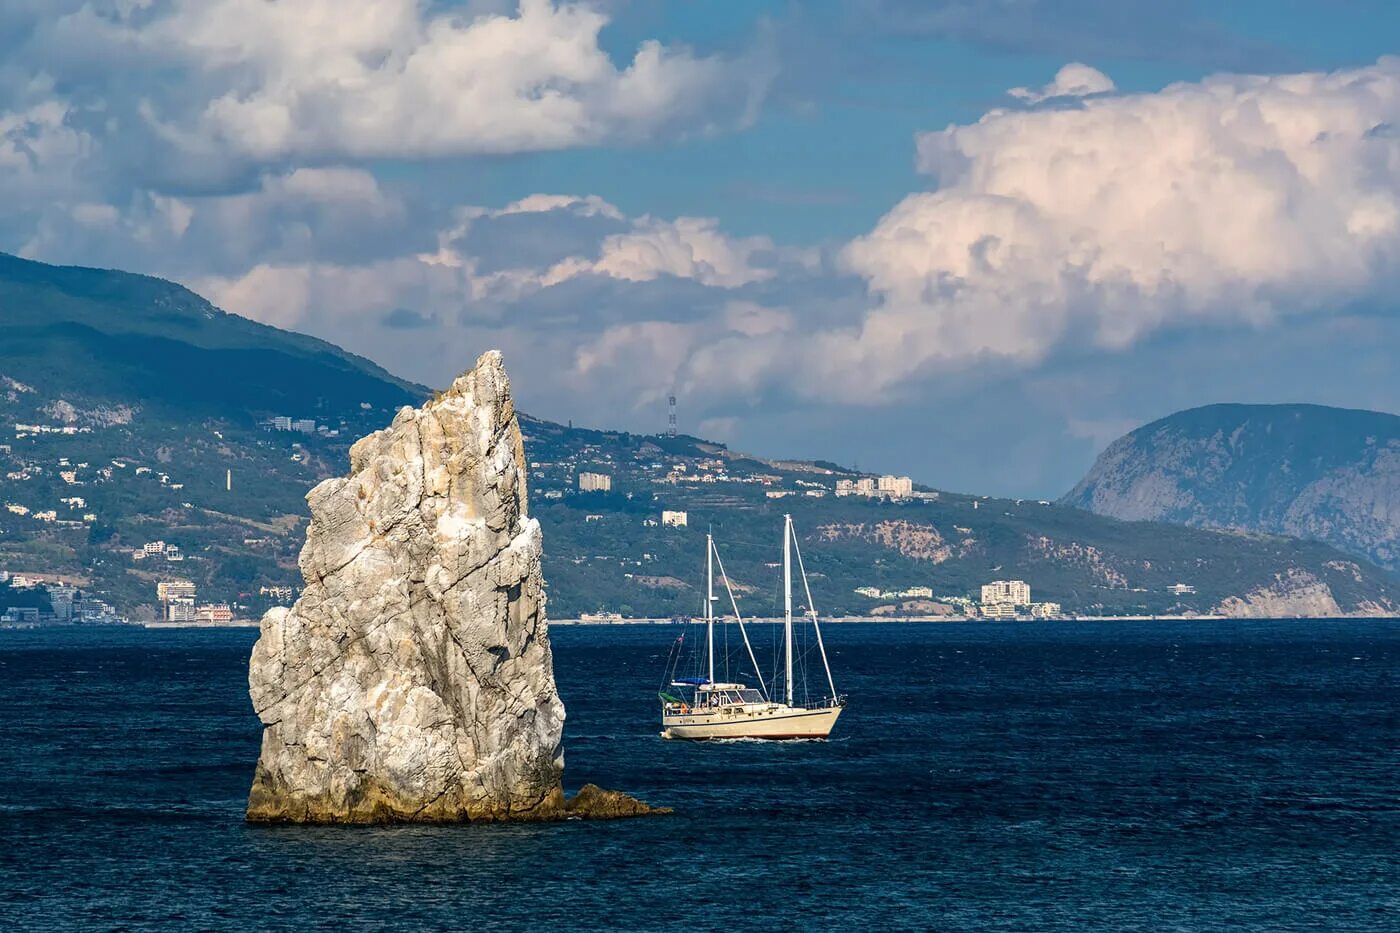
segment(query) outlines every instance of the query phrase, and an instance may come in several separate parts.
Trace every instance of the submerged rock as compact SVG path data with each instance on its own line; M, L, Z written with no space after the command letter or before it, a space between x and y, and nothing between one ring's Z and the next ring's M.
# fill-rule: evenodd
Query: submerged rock
M584 785L575 796L566 802L565 811L567 817L575 819L613 819L652 814L667 814L672 812L671 808L654 808L624 793L604 789L590 783Z
M574 816L623 816L651 812L644 803L597 789L566 803L561 788L563 706L555 689L540 566L541 532L537 521L528 517L523 444L500 355L492 351L448 390L418 409L403 408L389 427L363 438L350 449L351 475L322 482L306 496L313 516L299 561L306 588L292 609L276 608L265 614L250 663L249 682L253 706L266 728L246 814L251 821L336 823L559 819Z

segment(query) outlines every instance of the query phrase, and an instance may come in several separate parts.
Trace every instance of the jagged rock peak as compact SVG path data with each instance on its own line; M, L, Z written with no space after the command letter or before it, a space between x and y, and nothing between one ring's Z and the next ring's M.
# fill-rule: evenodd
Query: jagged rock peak
M265 729L247 812L252 821L349 822L545 819L594 815L586 804L569 809L561 791L563 705L556 693L545 611L539 524L528 516L523 445L500 353L488 352L447 390L419 408L401 408L389 428L370 434L352 446L350 475L321 482L307 496L312 515L300 562L306 588L292 609L276 608L265 614L250 663L250 696Z

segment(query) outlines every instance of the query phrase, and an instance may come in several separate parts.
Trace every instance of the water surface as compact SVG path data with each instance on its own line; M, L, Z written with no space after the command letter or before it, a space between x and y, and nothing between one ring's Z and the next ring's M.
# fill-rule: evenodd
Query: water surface
M566 784L595 781L677 809L675 816L615 823L318 829L249 827L240 819L260 736L245 690L251 630L0 632L0 927L124 929L645 929L1239 930L1400 929L1400 677L1400 622L1090 623L830 626L827 643L849 707L830 743L688 745L658 739L655 696L674 629L653 626L556 628L556 675L568 708Z

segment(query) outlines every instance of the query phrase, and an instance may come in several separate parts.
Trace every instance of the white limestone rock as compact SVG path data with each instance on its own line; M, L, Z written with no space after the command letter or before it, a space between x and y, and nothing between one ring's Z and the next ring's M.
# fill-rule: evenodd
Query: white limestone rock
M1258 587L1243 596L1228 596L1213 610L1214 614L1235 618L1329 618L1344 615L1329 586L1313 574L1298 568L1290 568L1285 573L1276 574L1272 585Z
M250 695L265 730L247 813L253 821L350 822L540 819L563 816L561 736L565 710L556 692L545 613L539 524L528 516L523 444L500 354L490 351L445 392L418 409L404 407L389 426L352 446L350 476L323 481L307 495L313 517L299 561L306 588L294 607L267 612L249 666Z

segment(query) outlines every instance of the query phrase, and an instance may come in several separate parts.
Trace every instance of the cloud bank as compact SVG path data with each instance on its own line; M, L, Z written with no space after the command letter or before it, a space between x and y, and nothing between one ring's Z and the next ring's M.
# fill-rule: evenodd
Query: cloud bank
M386 158L417 159L539 152L605 144L635 144L711 133L753 121L773 73L760 49L739 57L708 56L647 39L624 61L616 64L599 42L609 16L589 3L520 0L518 8L502 13L475 3L447 7L425 0L148 0L115 2L55 0L49 5L25 3L5 13L0 88L13 109L0 112L0 160L28 140L27 160L60 176L65 168L53 160L72 156L74 133L103 148L100 171L115 171L148 187L192 189L241 186L261 171L299 164Z
M791 250L764 236L730 236L713 218L629 216L597 196L541 193L503 206L423 207L388 191L365 169L332 166L266 173L248 193L198 196L148 195L125 205L85 203L49 215L26 250L46 257L78 242L190 282L233 310L293 328L349 318L433 322L448 335L545 345L557 385L614 399L652 400L673 387L711 401L710 417L728 417L767 398L877 406L953 372L1027 370L1063 353L1120 353L1155 333L1193 327L1265 327L1280 319L1335 313L1393 293L1400 253L1400 59L1385 59L1373 66L1331 73L1214 77L1149 93L1116 94L1111 79L1087 65L1066 65L1046 87L1020 95L1029 102L1069 99L1071 105L990 111L979 121L917 136L917 165L936 187L906 196L865 235L826 250ZM65 158L84 146L50 110L9 124L11 134L37 134ZM23 168L22 147L12 143L0 156Z
M994 110L977 122L919 135L916 164L938 187L904 197L870 232L841 247L833 262L780 280L795 295L804 276L857 279L867 298L820 312L789 300L773 306L785 325L760 334L737 334L725 324L723 306L713 306L711 327L660 330L637 320L604 334L609 360L662 352L682 388L712 398L737 399L773 392L825 403L883 406L892 396L918 394L930 379L976 369L1028 370L1062 354L1120 353L1158 332L1205 327L1263 328L1283 319L1338 313L1394 294L1400 258L1400 59L1385 59L1374 66L1346 71L1262 77L1219 76L1150 93L1111 96L1112 81L1090 68L1067 69L1031 99L1088 95L1068 109ZM645 378L629 367L615 378Z
M1119 351L1158 329L1217 322L1262 325L1287 316L1334 312L1393 290L1400 249L1400 59L1386 59L1372 67L1333 73L1257 77L1219 76L1153 93L1089 98L1073 110L993 111L975 124L924 134L917 139L918 168L939 180L937 190L909 195L842 254L847 268L865 280L874 303L855 327L821 341L816 360L834 376L857 372L873 390L891 387L933 366L986 358L1032 364L1069 342Z
M495 154L678 138L750 120L767 81L760 64L645 42L616 62L598 44L606 15L589 6L528 0L510 12L400 0L285 3L246 0L56 3L66 12L46 19L27 6L0 12L0 89L0 233L8 247L41 259L123 267L179 279L234 312L333 339L415 379L441 383L486 344L506 349L538 413L642 428L672 389L688 401L688 420L763 441L777 416L804 418L813 430L875 431L886 412L910 413L998 380L1044 387L1037 404L1078 411L1076 368L1130 367L1134 358L1169 360L1172 340L1277 340L1283 322L1336 348L1364 329L1329 328L1364 309L1374 317L1392 309L1400 259L1400 59L1326 74L1219 75L1149 93L1121 93L1103 71L1072 61L1042 87L1014 89L1012 106L915 137L912 148L929 188L905 195L862 236L800 250L753 230L738 234L701 210L673 217L625 210L594 193L548 187L514 201L442 202L376 161L458 158L466 171ZM1078 415L1077 440L1090 444L1127 415L1109 408Z
M566 148L612 140L633 141L750 117L763 91L760 77L728 62L645 40L626 67L616 67L598 43L607 16L590 7L539 0L522 0L515 15L435 13L421 0L303 0L294 4L261 0L180 0L162 17L119 31L114 41L128 40L153 53L172 48L188 68L231 88L185 109L166 101L166 110L152 115L183 148L228 147L262 163L291 156L321 158L494 154Z

